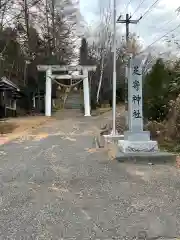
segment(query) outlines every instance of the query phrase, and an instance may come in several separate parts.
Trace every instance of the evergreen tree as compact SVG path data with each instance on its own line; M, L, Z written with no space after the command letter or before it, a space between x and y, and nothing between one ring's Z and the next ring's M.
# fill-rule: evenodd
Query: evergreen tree
M164 62L160 59L158 59L156 63L153 67L150 73L145 77L144 82L144 90L143 88L144 102L143 106L144 108L144 117L150 120L155 120L159 121L164 119L166 115L168 110L167 106L170 99L169 98L169 89L171 78L168 68L165 66Z
M80 50L80 57L79 64L82 65L87 65L88 61L88 46L87 42L85 38L82 38Z

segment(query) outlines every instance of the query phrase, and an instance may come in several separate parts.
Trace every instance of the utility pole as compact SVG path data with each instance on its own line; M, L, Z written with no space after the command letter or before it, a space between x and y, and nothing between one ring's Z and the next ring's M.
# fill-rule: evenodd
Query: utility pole
M118 18L117 23L122 23L126 24L126 45L127 51L126 49L127 53L126 52L127 56L127 59L125 79L125 107L126 121L127 121L126 123L128 124L128 87L129 71L129 56L130 58L129 53L130 55L129 48L129 25L132 24L137 24L140 20L143 17L141 17L137 20L132 20L128 13L126 14L126 19L121 19L121 16Z
M112 135L116 136L116 0L114 0L113 9L113 112L112 110L113 114L112 119L113 120L112 129Z

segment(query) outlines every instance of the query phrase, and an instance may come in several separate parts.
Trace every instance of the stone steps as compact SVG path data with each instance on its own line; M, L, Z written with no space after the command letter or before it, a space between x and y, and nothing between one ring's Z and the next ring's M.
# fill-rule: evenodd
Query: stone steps
M65 109L81 109L83 103L82 98L80 94L70 94L67 99L65 105Z

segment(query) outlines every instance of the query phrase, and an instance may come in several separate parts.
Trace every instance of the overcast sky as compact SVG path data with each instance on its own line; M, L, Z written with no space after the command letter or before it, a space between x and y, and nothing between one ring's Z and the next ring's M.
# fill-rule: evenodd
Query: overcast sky
M130 26L130 31L135 32L139 35L141 40L142 40L143 44L147 46L160 37L165 34L172 29L173 29L180 24L180 14L178 17L176 10L180 5L180 0L159 0L158 2L140 22L139 24ZM98 2L105 5L111 0L80 0L80 7L81 13L84 17L86 22L90 25L95 24L97 21L99 5ZM123 19L125 16L125 8L129 13L133 14L134 12L143 0L132 0L127 9L126 7L129 0L117 0L117 15L123 14ZM138 18L145 13L148 8L156 1L154 0L144 0L140 7L133 16L133 20ZM167 36L171 37L173 33L175 35L175 39L180 39L180 27L175 31ZM163 39L155 44L161 46L165 44ZM122 30L120 31L125 32L125 27L121 26ZM166 46L167 49L167 43ZM119 24L122 25L124 24Z

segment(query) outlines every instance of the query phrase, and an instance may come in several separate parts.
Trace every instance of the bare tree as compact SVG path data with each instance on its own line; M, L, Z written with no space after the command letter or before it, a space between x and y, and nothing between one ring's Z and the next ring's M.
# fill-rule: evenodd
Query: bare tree
M100 92L102 84L104 70L107 63L107 57L111 55L112 47L112 30L111 26L112 16L110 8L110 1L108 2L108 6L102 6L102 2L99 1L99 12L100 16L99 23L95 28L93 32L95 32L95 34L93 33L89 33L89 34L93 39L93 45L92 43L89 49L90 51L90 55L94 55L97 60L98 60L99 64L100 75L99 76L99 81L97 89L96 97L96 101L98 104L99 100Z
M112 32L112 16L110 7L110 3L109 6L100 8L100 14L101 14L98 26L95 27L92 32L88 31L87 37L89 44L88 51L88 55L92 62L98 66L97 71L96 78L98 78L98 84L96 80L97 85L96 90L96 103L99 103L100 99L100 95L101 90L106 91L104 90L112 87L112 42L113 33ZM126 44L119 30L118 32L117 43L117 86L118 88L120 83L122 85L125 77L125 70L124 59L127 51ZM140 52L141 48L137 36L131 33L129 43L129 51L135 55ZM92 34L95 32L96 34Z
M14 10L14 2L15 4L14 0L0 0L0 30L2 31L4 27L7 27L7 23L9 22L9 19L11 19L13 10Z

